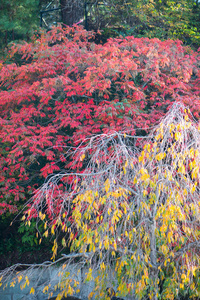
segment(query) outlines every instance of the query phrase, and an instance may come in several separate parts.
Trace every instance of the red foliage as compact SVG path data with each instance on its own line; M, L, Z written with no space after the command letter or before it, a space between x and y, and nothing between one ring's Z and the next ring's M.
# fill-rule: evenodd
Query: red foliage
M180 41L162 41L155 39L127 37L123 39L110 39L105 45L96 45L92 40L92 33L87 32L80 27L64 28L58 27L34 37L30 43L25 43L12 46L9 53L9 60L0 63L0 122L1 130L0 135L1 143L0 166L1 171L0 180L1 199L0 214L4 213L7 207L11 213L16 210L16 201L25 201L38 185L42 184L46 176L67 166L73 166L72 162L68 161L65 155L66 147L75 147L86 138L94 134L111 131L124 131L134 134L145 134L139 128L146 129L154 124L162 117L175 100L189 105L195 117L199 119L200 107L200 86L199 53L182 46Z

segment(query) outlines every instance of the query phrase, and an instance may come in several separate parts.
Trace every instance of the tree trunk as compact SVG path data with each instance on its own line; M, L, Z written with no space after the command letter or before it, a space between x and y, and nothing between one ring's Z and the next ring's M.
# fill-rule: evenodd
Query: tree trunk
M61 16L63 24L66 25L72 26L74 24L78 23L84 16L84 1L82 0L60 0L61 10Z

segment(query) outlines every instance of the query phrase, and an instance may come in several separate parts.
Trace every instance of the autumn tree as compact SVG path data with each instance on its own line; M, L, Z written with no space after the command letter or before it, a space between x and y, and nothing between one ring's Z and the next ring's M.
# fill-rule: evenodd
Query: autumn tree
M94 37L92 32L87 32L81 27L57 27L46 33L42 31L28 43L15 44L11 47L7 59L0 64L0 119L1 129L0 133L1 145L0 168L1 172L0 183L0 213L11 222L13 215L18 213L37 188L41 186L48 175L73 170L79 172L85 169L84 161L77 160L76 155L71 156L71 152L83 141L82 147L86 146L89 137L95 134L107 134L111 132L126 132L132 135L145 136L149 127L154 126L168 110L173 102L181 102L189 106L195 118L199 120L199 53L183 47L180 41L162 41L155 39L129 37L117 39L110 39L105 45L96 45L93 41Z
M116 132L99 135L95 135L84 148L77 148L75 155L78 161L85 162L84 172L61 173L47 178L44 184L37 192L23 218L28 226L34 216L43 222L45 230L43 237L50 235L54 236L53 255L52 259L55 260L58 248L57 233L61 231L66 234L62 241L62 246L70 245L71 254L63 257L63 279L60 285L60 296L74 293L80 283L67 277L68 271L71 263L79 257L78 264L89 268L84 281L94 280L96 284L93 291L89 296L90 300L95 294L97 299L105 299L105 290L110 281L117 288L118 294L125 296L131 294L140 299L175 299L181 295L193 299L199 297L200 231L199 215L200 211L199 193L200 135L198 126L192 119L189 109L185 109L184 105L177 103L153 130L145 137L132 136ZM14 268L2 272L2 276L8 274L13 275ZM19 273L13 280L14 285L23 274ZM48 289L52 292L51 283L47 283ZM31 293L36 292L32 286Z

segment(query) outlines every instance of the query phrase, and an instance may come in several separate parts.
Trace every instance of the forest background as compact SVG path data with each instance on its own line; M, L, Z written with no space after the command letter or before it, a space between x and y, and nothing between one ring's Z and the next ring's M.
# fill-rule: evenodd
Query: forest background
M51 236L42 242L37 238L38 230L45 234L43 223L39 224L33 220L30 226L25 226L21 221L23 207L36 189L42 185L46 177L50 174L71 168L82 170L84 166L82 159L77 163L77 157L72 159L63 153L67 147L76 147L81 139L87 138L93 134L107 133L110 129L118 131L128 130L130 134L146 135L146 131L140 128L149 128L163 117L174 102L180 101L189 106L196 120L199 121L199 57L198 50L200 43L200 10L198 1L143 0L139 1L65 1L45 1L39 0L10 1L2 0L0 6L0 35L1 55L0 76L1 86L0 90L1 120L1 173L0 182L1 196L0 211L1 215L0 248L1 259L0 268L5 268L20 260L22 263L41 262L52 256L51 250L54 245ZM58 37L62 30L53 28L61 23L65 26L77 24L72 30L66 29L67 40ZM130 35L135 37L135 46L137 50L134 59L133 65L128 54L131 42ZM65 253L69 253L69 248L65 248ZM118 70L119 63L124 67ZM64 74L68 76L68 81L64 78ZM62 246L59 253L63 253ZM60 240L64 239L61 233ZM70 55L66 49L70 49ZM90 33L93 29L95 34ZM136 72L137 67L140 71Z

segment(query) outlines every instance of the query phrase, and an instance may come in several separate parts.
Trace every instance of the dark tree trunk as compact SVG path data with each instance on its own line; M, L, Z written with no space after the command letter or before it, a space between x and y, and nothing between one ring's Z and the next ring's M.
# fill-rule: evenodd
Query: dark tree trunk
M83 20L84 12L84 1L82 0L60 0L61 10L61 16L63 24L71 26L74 24L78 23L82 18Z

